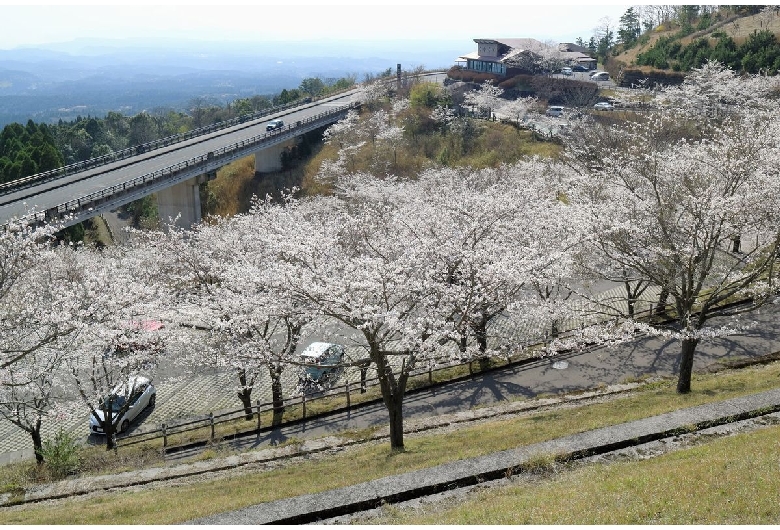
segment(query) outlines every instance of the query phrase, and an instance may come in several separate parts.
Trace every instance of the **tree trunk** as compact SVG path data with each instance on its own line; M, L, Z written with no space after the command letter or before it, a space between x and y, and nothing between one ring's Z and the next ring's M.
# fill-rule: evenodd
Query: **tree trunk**
M633 320L635 312L635 305L636 299L632 290L630 282L626 281L624 284L627 294L627 300L628 318Z
M275 426L281 424L284 413L284 405L283 392L281 378L281 372L272 368L270 372L272 383L272 392L273 414L272 424Z
M677 393L682 394L689 393L691 390L691 382L695 349L698 343L698 339L688 338L682 340L681 348L680 365L677 389Z
M111 418L111 421L106 422L104 425L104 431L106 438L106 450L109 451L115 449L115 428L113 424L113 418Z
M481 320L474 328L474 333L480 352L479 365L481 370L486 370L489 366L489 361L487 357L487 321Z
M396 378L384 355L379 352L379 345L372 345L370 354L376 366L383 400L389 415L390 438L391 450L400 451L404 450L403 431L403 399L405 386L408 376L402 372Z
M404 449L403 415L403 399L393 401L392 405L388 405L390 432L390 442L392 450L399 451Z
M484 356L487 351L487 328L486 330L487 322L482 320L474 327L474 331L476 340L479 348L480 353Z
M668 301L669 293L668 289L663 286L659 294L658 304L656 308L655 314L658 316L666 316L666 306Z
M251 399L252 387L247 386L247 381L246 374L242 369L238 375L241 386L241 389L237 392L237 396L241 402L243 406L245 414L245 420L249 421L253 420L253 411Z
M245 420L249 421L253 420L253 411L251 399L251 389L244 388L237 392L237 396L241 402L244 410L245 416Z
M38 418L35 428L29 431L33 442L34 451L37 465L43 464L44 460L44 456L42 452L41 422L40 418Z

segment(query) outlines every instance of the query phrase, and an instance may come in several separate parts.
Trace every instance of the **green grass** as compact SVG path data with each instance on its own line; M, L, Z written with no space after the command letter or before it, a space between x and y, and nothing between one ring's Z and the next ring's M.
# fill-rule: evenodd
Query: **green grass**
M674 392L675 380L653 383L611 401L568 408L543 411L516 418L505 418L443 434L407 436L405 452L391 452L386 443L361 445L326 458L301 461L287 467L266 471L248 470L233 478L140 491L113 492L90 498L74 498L53 506L30 505L17 509L0 509L0 524L171 524L236 509L263 502L355 484L369 480L530 444L596 428L625 422L677 409L759 392L777 387L780 382L780 362L764 366L695 376L692 393L680 396ZM539 463L540 470L550 466L558 458L552 457Z
M582 466L550 476L545 480L523 480L520 484L478 492L464 501L406 511L395 508L368 522L373 524L438 525L487 524L583 525L696 524L776 524L780 517L780 474L777 469L780 450L780 426L754 432L721 439L647 460Z

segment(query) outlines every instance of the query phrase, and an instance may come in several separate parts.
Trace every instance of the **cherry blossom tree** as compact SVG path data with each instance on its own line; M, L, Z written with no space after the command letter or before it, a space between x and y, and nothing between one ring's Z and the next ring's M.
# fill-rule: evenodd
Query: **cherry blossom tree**
M476 343L472 353L481 358L520 349L516 336L490 336L490 326L497 317L521 313L526 317L540 312L540 302L533 294L533 287L557 270L569 275L572 264L570 254L576 240L569 229L566 205L558 199L556 179L552 177L558 170L551 164L535 159L497 168L478 171L466 170L440 170L425 172L415 185L421 190L407 193L414 204L413 211L419 212L417 232L426 233L433 239L442 282L455 292L450 296L462 356L466 354L470 339ZM494 345L487 345L490 337Z
M389 97L391 84L385 81L378 80L368 83L363 83L358 87L355 99L361 102L364 107L370 110L375 110L381 106Z
M0 387L0 413L8 421L29 434L32 440L36 461L40 464L45 460L42 451L42 421L49 416L55 398L54 389L63 359L62 352L42 348L34 351L18 362L4 369L0 373L2 380Z
M72 377L79 398L100 425L106 437L106 449L114 448L114 436L123 426L118 422L132 404L130 398L134 391L134 376L142 374L152 376L166 345L161 340L157 325L149 325L150 320L154 323L163 309L164 299L155 283L150 280L152 271L144 253L135 252L132 247L109 247L101 251L82 250L63 252L61 258L66 264L67 276L60 280L72 294L70 316L76 329L60 347L68 351L66 365Z
M41 271L37 266L42 257L50 251L50 239L56 230L55 227L36 228L23 222L12 222L0 228L0 369L6 368L19 361L32 352L54 341L61 332L62 317L60 313L53 314L45 308L51 308L50 293L46 292L44 287L38 288L30 280L31 276L38 278Z
M186 361L194 367L208 366L233 372L238 379L237 396L243 405L247 421L253 418L252 393L262 374L266 373L270 376L275 423L280 422L284 407L282 376L284 369L297 360L296 353L302 329L313 319L305 303L281 287L275 272L273 243L268 226L276 226L273 216L278 210L268 201L255 203L249 214L219 220L211 225L199 225L191 231L178 231L151 235L155 245L166 250L161 253L160 276L168 287L172 310L168 314L179 334L179 342L187 353ZM193 331L200 337L195 348L185 346L192 343Z
M538 98L532 97L526 97L524 98L518 98L511 100L506 100L502 102L497 111L498 115L506 116L511 120L519 124L523 122L527 115L539 106Z
M323 141L327 144L335 144L339 149L338 161L329 164L320 170L320 178L327 179L325 178L333 179L343 172L350 170L356 155L366 143L366 139L364 138L363 129L360 125L360 117L357 111L351 110L347 113L346 117L327 128L323 136Z
M467 92L464 96L464 103L468 106L475 108L479 114L485 113L489 118L493 116L494 111L503 105L503 101L501 97L503 90L488 80L483 83L478 90Z
M43 420L48 416L56 394L55 390L60 381L64 352L57 348L57 344L73 332L74 327L70 314L72 295L62 284L62 264L50 238L57 228L53 226L36 228L20 223L12 223L0 229L0 415L30 435L38 464L43 462L41 430Z
M391 448L403 449L403 401L410 372L423 360L435 357L439 344L448 339L452 331L448 323L451 309L440 303L441 293L435 280L429 247L415 238L406 225L410 213L397 204L395 192L375 187L363 188L355 183L374 181L371 177L360 176L339 186L347 201L332 197L300 202L292 202L285 207L288 219L284 226L285 234L278 242L281 261L287 266L288 289L313 304L321 315L340 323L361 335L367 354L376 370L384 402L389 414Z
M451 107L439 104L431 111L431 119L438 124L441 130L442 134L446 134L450 126L455 119L455 112Z
M661 287L673 304L677 330L674 335L681 341L681 358L677 392L689 393L695 349L701 339L720 332L705 325L713 316L742 314L765 302L774 291L774 274L780 223L776 194L766 192L777 188L780 153L777 107L756 96L754 105L734 102L716 116L679 107L679 90L666 93L672 105L640 122L613 129L624 137L622 141L590 146L599 153L597 166L590 160L579 162L583 177L570 197L586 214L590 245L616 268L623 268L634 281L645 281ZM729 253L735 234L749 233L756 244L742 253ZM697 86L694 80L685 93L707 92L709 85ZM764 79L751 78L741 82L756 85L768 82ZM747 297L752 303L735 306L728 303ZM642 324L644 329L660 333L669 332ZM711 97L702 97L701 104L711 104Z
M288 289L313 304L317 311L362 335L362 342L378 376L384 404L388 409L392 449L403 448L403 402L407 381L414 368L472 355L506 354L511 342L494 338L492 346L487 343L490 323L497 315L515 310L532 311L535 298L522 288L540 272L557 263L571 241L565 235L565 204L559 200L553 171L537 160L514 166L480 172L447 170L429 171L411 181L358 174L344 175L337 181L335 197L289 203L284 209L289 217L279 227L279 263L287 267Z

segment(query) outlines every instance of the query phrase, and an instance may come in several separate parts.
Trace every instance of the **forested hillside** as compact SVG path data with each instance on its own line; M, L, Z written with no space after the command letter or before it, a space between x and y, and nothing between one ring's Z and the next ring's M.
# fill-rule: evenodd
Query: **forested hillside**
M738 72L776 74L780 69L780 6L661 6L634 7L626 11L616 28L609 27L601 28L601 39L610 45L602 58L613 76L618 77L621 71L636 70L647 73L654 71L668 71L684 73L700 67L707 61L717 61Z
M57 168L62 165L63 159L57 145L51 129L44 124L38 125L29 120L26 126L14 123L5 127L0 134L0 183L12 181L25 176Z

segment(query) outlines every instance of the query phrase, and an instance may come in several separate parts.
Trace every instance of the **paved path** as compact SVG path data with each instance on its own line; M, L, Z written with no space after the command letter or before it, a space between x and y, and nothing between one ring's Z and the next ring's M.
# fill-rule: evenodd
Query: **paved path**
M473 407L514 399L561 394L602 386L614 385L645 376L673 376L677 374L679 358L679 342L653 337L645 337L634 342L598 348L579 354L567 354L537 360L525 365L478 375L468 380L409 393L404 402L404 417L408 420L454 413ZM385 427L388 423L387 411L381 402L291 425L234 440L231 445L237 449L246 450L281 443L292 438L301 440L336 434L347 429L359 430L372 427ZM758 357L780 350L780 305L769 305L750 316L759 323L745 334L702 342L695 357L694 370L701 370L719 361L731 359ZM562 360L566 368L558 369ZM191 456L191 453L182 453L181 457Z

